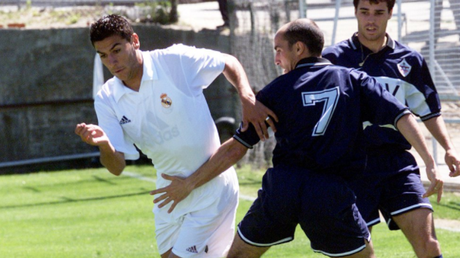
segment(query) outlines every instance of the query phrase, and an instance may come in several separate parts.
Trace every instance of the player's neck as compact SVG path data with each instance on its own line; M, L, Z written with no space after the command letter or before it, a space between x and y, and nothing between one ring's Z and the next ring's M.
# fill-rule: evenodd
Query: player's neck
M374 40L368 40L363 37L360 37L358 33L358 38L361 44L363 45L374 53L377 53L387 45L387 36L385 35L384 37Z
M124 85L129 88L137 92L139 91L141 85L143 74L143 61L142 54L140 54L140 51L137 51L137 58L138 62L136 66L131 70L131 73L127 80L123 80Z

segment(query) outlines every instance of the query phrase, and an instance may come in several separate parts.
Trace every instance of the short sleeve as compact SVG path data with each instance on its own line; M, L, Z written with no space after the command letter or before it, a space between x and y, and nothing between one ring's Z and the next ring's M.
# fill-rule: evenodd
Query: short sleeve
M115 147L116 151L124 153L125 159L130 160L137 160L140 155L132 142L128 140L125 136L117 118L114 112L106 102L105 104L100 95L98 95L95 100L94 105L99 125L107 135L111 143Z
M169 74L170 78L180 90L187 94L189 93L195 96L201 94L203 89L207 88L223 71L225 67L225 61L222 53L214 50L199 48L179 44L168 47L161 57L164 61L162 64L166 74Z

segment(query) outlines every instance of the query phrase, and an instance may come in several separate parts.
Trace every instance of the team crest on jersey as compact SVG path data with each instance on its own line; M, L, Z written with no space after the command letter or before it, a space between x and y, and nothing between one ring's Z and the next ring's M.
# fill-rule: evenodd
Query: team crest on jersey
M160 99L161 97L161 105L165 108L170 108L172 104L172 101L170 97L168 97L166 93L162 93L164 94L161 94Z
M397 64L399 72L405 77L410 73L412 67L407 63L405 59L404 59L399 63Z

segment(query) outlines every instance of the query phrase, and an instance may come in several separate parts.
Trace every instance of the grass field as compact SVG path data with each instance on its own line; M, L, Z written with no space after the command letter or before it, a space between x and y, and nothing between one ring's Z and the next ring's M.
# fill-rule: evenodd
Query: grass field
M125 170L144 176L144 180L130 176L114 177L104 169L70 170L58 172L48 172L18 175L0 176L0 257L13 258L64 258L115 257L126 258L159 257L154 236L154 220L152 212L152 197L147 193L154 188L154 173L151 166L130 166ZM416 257L400 231L390 232L383 223L373 229L373 239L377 257ZM311 251L308 240L300 229L296 232L296 239L289 243L271 248L264 257L326 257ZM438 229L437 233L443 250L444 258L460 257L460 231ZM435 204L435 217L460 220L460 195L447 193L440 204ZM238 170L242 195L255 196L257 190L260 186L260 182L263 171L251 171L246 167ZM238 209L237 222L241 220L252 202L242 200Z

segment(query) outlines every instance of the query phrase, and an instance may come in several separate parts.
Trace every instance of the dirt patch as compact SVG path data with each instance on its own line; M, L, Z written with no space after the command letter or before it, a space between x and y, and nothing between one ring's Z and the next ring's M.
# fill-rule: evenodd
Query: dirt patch
M456 220L444 219L435 219L435 227L436 229L440 229L458 232L460 232L460 221Z

